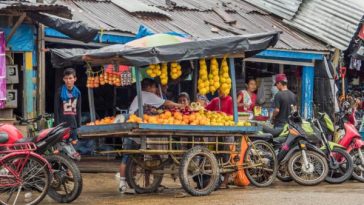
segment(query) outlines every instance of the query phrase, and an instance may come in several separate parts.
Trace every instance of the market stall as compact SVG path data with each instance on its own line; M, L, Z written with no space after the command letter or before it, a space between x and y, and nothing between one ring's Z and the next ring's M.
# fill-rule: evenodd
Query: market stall
M263 141L251 141L249 136L262 129L255 124L248 121L239 121L236 93L235 70L234 57L242 58L251 56L273 45L278 41L279 34L275 32L258 34L227 37L205 40L189 41L170 44L145 47L137 47L121 45L110 46L95 50L52 50L53 64L60 67L70 64L82 64L86 62L89 68L93 65L103 65L107 64L133 66L135 70L138 110L137 114L124 115L126 121L118 119L121 123L109 124L114 118L105 118L103 123L94 123L81 127L78 131L80 138L111 137L126 137L140 140L140 150L113 150L102 153L126 153L135 155L127 164L127 179L130 185L139 193L152 192L157 189L164 174L179 175L182 186L189 194L197 196L206 195L212 192L220 181L219 174L239 171L245 173L252 184L259 186L267 186L271 184L275 177L277 170L277 164L274 152L270 145ZM141 71L147 67L146 73L152 78L157 78L162 85L168 84L168 79L178 79L182 73L180 62L198 60L194 68L199 75L194 79L199 93L204 95L218 91L232 96L233 105L233 116L221 112L207 111L201 106L195 104L187 109L169 109L159 110L155 113L144 113L141 84ZM89 86L89 98L93 99L92 92L93 86ZM136 174L142 175L143 182L141 183L137 180ZM90 102L91 115L95 115L93 106ZM113 77L113 84L120 83ZM234 137L233 141L226 141L225 139ZM152 145L161 145L162 147L156 148ZM224 158L223 154L228 154L228 159ZM136 168L143 171L135 173ZM208 180L201 180L207 176Z

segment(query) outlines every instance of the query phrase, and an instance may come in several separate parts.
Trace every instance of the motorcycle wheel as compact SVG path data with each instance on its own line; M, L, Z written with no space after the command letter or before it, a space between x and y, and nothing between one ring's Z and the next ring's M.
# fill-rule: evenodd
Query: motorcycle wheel
M330 152L332 153L332 157L334 157L339 164L339 167L336 169L329 169L329 173L325 179L326 182L333 184L337 184L342 183L349 179L352 176L354 167L353 166L353 162L351 156L344 150L339 148L335 148Z
M358 149L351 151L350 154L352 158L354 169L352 174L353 178L361 182L364 182L364 164L361 163L361 158L360 160ZM360 150L364 156L364 149L360 149Z
M69 203L77 199L80 195L82 191L83 185L83 181L81 176L80 171L74 161L67 157L62 155L50 155L45 157L51 165L53 172L53 177L50 188L47 194L53 199L59 203Z
M289 182L293 181L292 177L290 176L288 172L287 163L280 165L279 166L277 174L277 177L280 181L285 182Z
M298 183L302 185L310 186L319 184L321 182L325 179L328 173L328 166L327 161L323 156L316 152L308 150L306 150L307 159L309 163L309 168L305 168L303 162L303 158L302 151L299 151L293 154L291 158L289 159L288 164L288 171L291 177ZM312 170L304 170L306 169L314 169Z

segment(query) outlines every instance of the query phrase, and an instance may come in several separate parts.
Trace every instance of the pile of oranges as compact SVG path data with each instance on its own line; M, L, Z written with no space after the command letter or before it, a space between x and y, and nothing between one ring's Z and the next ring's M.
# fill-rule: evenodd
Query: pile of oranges
M143 120L141 118L134 114L130 115L130 116L127 122L132 123L143 123Z
M165 111L164 113L157 115L143 115L144 120L143 120L135 115L131 115L128 122L135 123L163 124L178 125L202 125L207 126L211 125L216 126L234 126L235 124L232 116L226 115L225 113L209 111L201 110L202 111L192 113L187 115L182 113L178 111L176 112Z
M115 117L106 117L100 120L97 120L94 122L87 123L87 125L91 126L92 125L105 125L114 123Z
M150 115L144 114L143 119L134 114L130 115L129 119L126 121L129 123L141 123L158 124L181 125L186 125L217 126L251 126L251 123L247 121L241 121L236 124L233 120L233 116L227 115L224 113L211 111L201 110L197 112L193 112L190 114L184 114L178 111L174 112L169 111L165 111L158 115ZM110 124L114 123L115 117L105 117L103 119L88 123L87 125L103 125Z

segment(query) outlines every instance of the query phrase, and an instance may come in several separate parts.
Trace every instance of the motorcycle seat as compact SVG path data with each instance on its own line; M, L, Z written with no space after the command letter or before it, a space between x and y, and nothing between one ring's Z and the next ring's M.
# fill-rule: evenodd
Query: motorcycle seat
M7 133L1 132L0 133L0 143L6 143L9 139L9 137Z
M259 133L257 134L249 135L249 139L250 138L254 140L260 140L269 141L273 139L273 138L272 134L268 133Z
M286 140L286 138L281 137L273 139L273 144L283 144Z
M261 130L265 133L268 133L272 135L274 139L275 138L277 137L282 133L283 129L284 128L272 128L268 126L263 125L262 127L263 129Z

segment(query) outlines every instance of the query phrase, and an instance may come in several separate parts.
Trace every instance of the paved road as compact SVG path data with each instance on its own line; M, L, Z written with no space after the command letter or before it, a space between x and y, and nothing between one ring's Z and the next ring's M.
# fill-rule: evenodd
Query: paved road
M238 187L234 187L229 189L216 191L209 196L203 197L194 197L188 196L181 198L179 193L184 191L180 187L179 182L174 182L169 178L165 177L163 184L169 187L161 193L144 195L122 195L115 191L118 183L114 178L114 174L83 174L84 182L84 190L79 199L71 204L76 205L92 204L99 205L124 205L178 205L269 205L347 205L364 205L364 183L360 183L352 181L338 185L332 185L324 183L314 187L304 187L293 183L284 183L277 181L270 188L258 188L251 186L242 188ZM56 204L49 198L44 200L42 204L46 205L51 204Z

